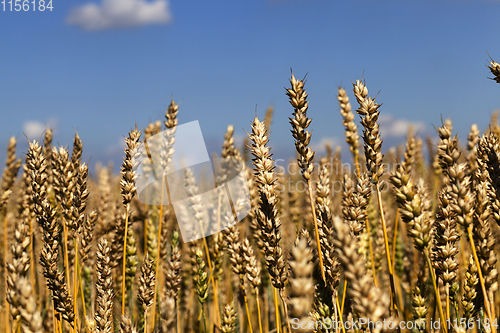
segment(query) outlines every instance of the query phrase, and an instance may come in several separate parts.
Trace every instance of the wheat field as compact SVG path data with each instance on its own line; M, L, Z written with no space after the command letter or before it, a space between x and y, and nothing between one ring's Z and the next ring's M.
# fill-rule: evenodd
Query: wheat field
M233 207L233 214L247 205L250 213L239 223L213 235L184 243L172 206L146 205L137 199L135 152L141 141L166 130L173 135L178 122L179 106L172 100L163 119L128 133L120 174L113 174L110 168L99 166L92 177L81 158L84 143L76 133L71 149L53 144L52 130L46 129L43 140L30 142L27 152L16 152L16 139L10 138L0 189L1 257L1 332L164 332L239 332L243 333L296 332L497 332L500 306L498 287L498 264L500 229L500 129L497 112L493 112L488 130L483 134L472 124L466 142L459 142L449 118L437 130L439 139L421 138L410 131L401 145L382 154L383 133L379 133L380 104L370 96L364 80L356 80L352 85L357 107L354 111L344 88L338 88L340 114L350 152L340 156L340 150L326 146L326 156L317 156L310 146L312 118L308 117L308 97L304 82L292 75L286 93L290 103L290 123L297 157L291 158L286 173L273 162L271 126L274 110L269 107L263 120L254 117L243 147L235 147L232 125L228 126L220 156L245 163L250 201ZM192 195L189 207L196 211L198 187L189 168L183 175L187 191ZM491 59L489 67L493 80L500 84L500 65ZM163 156L166 164L174 150L172 145ZM216 219L228 219L219 210L213 209Z

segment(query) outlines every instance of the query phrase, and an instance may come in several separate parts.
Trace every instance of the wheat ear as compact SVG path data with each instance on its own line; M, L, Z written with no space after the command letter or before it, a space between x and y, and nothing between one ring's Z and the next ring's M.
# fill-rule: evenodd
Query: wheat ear
M256 212L256 219L261 229L267 268L271 278L271 282L274 288L274 292L277 322L277 333L281 331L280 324L277 293L278 289L283 289L287 278L285 268L286 265L282 250L280 246L281 236L280 230L281 224L277 209L278 196L276 192L277 185L274 171L275 167L269 147L267 147L268 139L265 126L256 116L252 125L252 132L250 135L251 144L250 148L253 158L255 180L257 184L260 198L259 206Z
M8 241L7 237L8 233L8 223L6 205L7 201L12 193L11 188L14 183L17 174L21 164L21 160L16 158L16 146L17 142L15 138L11 137L8 142L6 165L2 175L1 184L0 209L0 216L3 216L3 243L4 241L3 250L4 275L7 273L7 267ZM6 301L6 318L7 330L10 330L9 323L9 303ZM7 282L5 279L5 290L7 290Z
M235 333L236 319L236 313L233 302L225 306L223 310L223 315L222 319L221 328L220 329L221 333Z
M399 312L395 303L397 299L396 295L392 265L388 240L386 224L382 202L380 186L380 179L385 171L382 163L383 157L381 152L382 142L379 131L378 118L380 113L379 108L381 105L375 102L375 98L368 97L368 90L364 82L357 80L353 85L354 94L359 104L359 108L355 111L361 116L361 123L364 129L363 131L364 149L367 170L370 176L371 182L375 184L378 204L381 218L385 249L387 260L391 290L391 308Z
M33 200L38 224L42 227L44 245L40 255L40 263L44 269L43 273L46 278L47 287L52 291L53 295L54 310L58 312L57 318L61 321L61 317L73 326L74 315L72 306L73 302L69 293L69 289L65 278L65 274L58 271L59 245L59 228L56 216L56 209L52 207L48 199L45 183L47 178L46 171L47 165L44 157L42 153L42 149L37 141L30 142L26 159L28 168L31 174L33 193Z
M497 259L494 251L495 243L495 238L491 229L489 221L492 206L497 204L497 197L494 195L488 198L488 188L493 189L488 185L490 184L486 165L487 160L487 156L483 155L484 151L480 147L480 156L476 156L476 162L477 168L475 173L473 173L475 182L474 189L476 193L476 199L473 217L473 231L476 250L480 264L486 290L487 290L492 314L495 314L495 308L494 295L498 288L498 281L497 283L498 271L496 265ZM484 142L483 137L479 142L479 148ZM497 210L494 214L498 214Z
M43 331L42 319L40 313L37 309L36 301L35 301L33 288L30 283L28 279L22 276L18 276L15 282L16 287L18 291L15 296L14 303L18 305L19 311L19 317L21 321L20 332L27 333L42 333Z
M141 134L141 132L137 130L137 125L134 130L130 131L129 135L126 139L125 157L124 158L121 170L122 178L120 182L122 198L126 210L125 225L123 236L124 241L123 246L123 255L122 262L123 260L122 281L122 315L125 315L125 310L126 278L125 280L126 272L126 257L127 253L126 250L127 244L128 226L130 211L130 203L135 195L136 193L135 181L138 176L136 170L138 161L134 159L138 153L137 149L139 146L139 141Z
M467 268L465 275L465 280L463 285L462 304L464 311L464 316L468 322L468 320L477 316L479 310L476 306L477 290L477 286L479 282L478 275L477 266L476 266L472 255L471 255L468 263Z
M247 268L249 265L250 256L248 252L250 247L248 239L246 237L242 242L240 239L240 234L237 226L233 226L223 231L227 245L227 251L229 254L229 259L231 264L231 268L234 274L239 278L241 293L243 295L248 323L249 332L253 332L252 323L248 304L248 300L246 291L244 278L247 273Z
M246 244L246 239L243 253L244 259L248 264L246 268L246 275L247 279L253 287L254 289L257 308L259 329L259 333L263 333L262 324L260 304L259 297L259 288L261 284L261 278L260 276L261 272L261 268L259 263L256 258L252 247Z
M138 299L143 308L144 312L144 324L145 322L144 332L147 333L147 314L148 310L153 304L153 299L156 292L156 278L154 268L154 262L149 259L149 254L147 254L141 267L141 275L139 281Z
M407 164L403 163L396 168L395 172L391 175L390 179L394 187L395 198L398 205L402 221L407 224L407 233L413 239L414 247L419 251L423 253L430 272L441 321L446 322L441 304L441 300L433 267L430 260L429 251L432 235L432 228L430 204L428 199L422 182L414 184L410 176L407 171ZM416 315L421 315L422 311L421 307L422 305L422 285L414 290L414 300L418 303L412 306L419 308Z
M354 116L350 102L345 90L339 86L337 98L339 102L340 108L340 112L343 118L343 124L345 128L345 136L350 150L353 155L356 168L358 176L360 175L359 160L359 136L357 127L354 121Z
M160 333L166 333L175 332L176 318L176 301L172 296L165 293L160 305L162 310L160 314L161 315L160 324Z
M355 304L354 303L353 307L360 317L370 318L370 320L374 321L387 319L395 324L394 328L397 327L398 320L389 316L388 310L390 301L384 293L378 288L374 286L371 281L371 277L367 275L364 268L365 264L363 259L358 252L358 245L350 235L350 227L338 217L333 217L333 224L334 245L338 255L339 260L344 270L345 277L349 282L350 287L348 291ZM380 332L380 329L374 329L373 332ZM392 330L388 329L383 331L387 332Z
M315 230L318 253L322 278L326 282L325 270L324 268L323 257L316 214L316 210L314 206L314 202L311 183L311 176L314 169L313 161L315 153L309 146L311 138L311 134L307 129L313 119L307 117L308 106L307 93L304 88L305 80L297 80L292 73L290 81L291 88L286 89L290 104L294 109L293 118L289 118L292 129L292 135L295 140L295 146L299 155L298 160L298 164L301 169L303 177L306 182L311 208Z
M295 242L295 244L291 251L290 268L290 276L289 280L290 286L290 312L291 318L299 318L300 323L310 319L309 314L312 307L315 286L313 282L312 276L314 265L312 261L313 257L308 238L300 237ZM296 332L312 332L308 329L300 329Z
M175 150L174 146L175 142L175 134L178 121L177 116L179 107L173 99L166 110L164 124L166 128L163 134L162 146L160 153L160 160L164 174L161 175L162 179L161 190L161 202L163 203L164 189L164 180L165 173L168 169L170 163ZM163 204L160 207L160 211L158 223L158 238L157 251L159 255L160 253L163 216ZM158 281L162 281L160 277L161 272L159 269L159 260L156 260L155 265L155 273ZM156 308L158 290L154 295L153 304L153 308ZM154 326L155 321L156 311L153 311L152 321ZM167 190L167 196L169 196L168 189L168 184L166 184Z
M80 252L80 256L82 264L82 275L80 279L80 287L82 290L83 308L84 318L86 318L86 308L91 309L91 296L92 292L91 281L92 280L91 273L91 263L93 262L94 258L91 251L94 238L94 234L95 226L97 219L97 214L94 209L84 220L81 241Z
M130 318L126 316L122 316L120 324L120 333L136 333L136 331L135 327L132 326L132 323Z
M96 305L95 320L97 331L105 333L111 333L113 326L113 300L114 296L112 275L110 263L110 249L108 241L103 237L98 241L96 256Z
M16 228L14 232L14 241L11 246L12 257L12 261L7 264L7 284L8 288L6 294L7 300L11 305L10 311L15 322L20 314L21 308L21 304L16 302L17 295L22 293L20 286L16 284L18 278L26 277L27 273L30 268L30 258L28 253L28 249L30 245L30 240L29 231L25 222L24 217L16 224Z
M488 67L493 75L495 76L492 78L490 78L498 83L500 83L500 64L495 61L490 57L490 61L491 60L488 66Z
M196 249L196 258L198 274L197 275L197 284L196 291L198 295L198 299L202 307L202 312L205 332L209 333L207 330L206 319L206 314L205 303L208 296L208 276L205 270L205 263L203 259L203 253L200 249Z
M413 318L418 326L416 326L420 328L426 326L426 321L428 310L425 288L425 283L419 283L413 288L412 295L412 302L411 300L413 311ZM419 333L424 333L427 331L424 329L419 329Z

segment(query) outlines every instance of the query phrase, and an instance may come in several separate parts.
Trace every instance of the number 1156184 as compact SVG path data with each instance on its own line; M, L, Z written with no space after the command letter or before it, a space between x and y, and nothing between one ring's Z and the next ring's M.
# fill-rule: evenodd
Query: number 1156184
M0 3L0 8L4 11L15 11L19 12L22 11L26 12L31 11L47 11L45 10L52 11L53 9L52 0L2 0Z

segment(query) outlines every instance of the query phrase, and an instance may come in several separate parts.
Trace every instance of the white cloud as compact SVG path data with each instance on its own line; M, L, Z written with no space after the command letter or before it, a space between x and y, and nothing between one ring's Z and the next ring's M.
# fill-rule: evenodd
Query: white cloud
M154 24L166 24L170 22L172 18L168 0L155 0L151 1L143 0L102 0L102 4L91 3L87 3L72 10L66 20L66 23L78 26L88 31L105 30L107 29L133 27Z
M407 136L410 126L413 126L414 133L420 132L424 130L425 124L420 121L414 122L404 119L396 118L389 114L381 114L379 118L380 130L382 137L390 137Z
M237 149L241 149L243 146L243 144L246 137L247 139L247 135L243 133L236 132L233 134L234 144Z
M39 139L41 135L45 130L45 125L42 123L38 121L26 121L23 125L23 131L26 136L30 139Z
M54 118L50 118L44 123L40 121L32 120L25 121L23 125L23 132L28 138L29 139L37 139L37 140L41 138L41 136L47 128L49 128L55 131L56 130L56 126L58 121Z
M123 136L121 136L115 141L116 142L111 144L106 147L106 154L112 155L115 154L119 153L123 153L124 150L126 146L126 138Z
M321 155L326 153L326 149L325 146L328 145L335 151L336 147L341 145L342 141L337 138L329 137L324 137L319 140L321 141L316 141L312 142L310 146L312 150Z

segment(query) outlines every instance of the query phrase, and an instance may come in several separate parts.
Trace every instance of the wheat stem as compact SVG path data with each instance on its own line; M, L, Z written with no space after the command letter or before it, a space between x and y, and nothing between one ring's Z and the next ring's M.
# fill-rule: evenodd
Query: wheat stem
M450 288L449 283L446 283L445 287L446 301L446 319L451 319L450 316L450 299L449 286Z
M370 228L370 224L367 216L366 221L367 219L367 223L365 223L366 227L366 231L368 236L368 242L370 255L372 270L372 274L375 286L378 287L378 281L377 281L375 265L373 250L372 240Z
M378 287L378 283L376 275L375 263L374 258L372 242L370 228L370 224L368 220L368 217L366 217L366 223L365 223L368 236L368 241L372 270L372 274L375 286ZM354 157L356 168L358 178L362 177L361 176L359 162L359 154L358 150L355 150L353 154L354 154ZM345 296L345 290L344 291L342 305L344 304ZM345 285L344 285L344 289L347 286Z
M376 184L376 189L377 197L380 213L383 230L385 250L386 254L389 273L390 284L391 290L391 309L395 310L397 316L399 316L398 312L398 308L396 304L396 297L394 281L394 276L392 266L389 246L388 239L387 230L382 201L380 188L378 181Z
M392 252L393 272L395 269L395 257L396 251L397 237L398 231L399 213L399 209L396 209L396 217L394 227L393 246Z
M344 280L343 290L342 303L340 309L340 314L342 317L344 308L346 296L347 284L348 284L347 280Z
M262 327L261 312L260 308L259 293L257 287L256 290L256 303L258 315L259 331L259 333L263 333Z
M68 238L67 226L66 225L65 220L63 217L63 222L64 244L64 250L65 248L64 255L64 260L66 277L67 285L69 291L71 288L69 281L70 281L69 266L68 252L68 248L67 244ZM71 329L71 332L73 332L73 329ZM62 333L62 328L61 331Z
M286 324L287 323L288 332L292 332L290 322L289 320L288 307L285 301L284 289L280 289L280 294L279 292L283 305L285 320Z
M401 307L399 310L402 316L402 318L405 318L405 303L403 299L403 293L401 289L401 287L398 280L398 277L395 273L395 283L397 290L397 296Z
M62 322L62 320L57 321L59 322L59 329L61 333L63 333Z
M176 321L177 319L176 325L177 329L177 333L180 333L181 331L181 318L180 313L179 300L176 300Z
M75 262L74 267L75 265L74 272L74 303L75 323L75 327L78 327L78 308L77 304L78 294L78 277L79 273L78 256L78 243L75 238L73 236L73 240L75 252Z
M162 176L161 191L161 199L160 204L161 202L158 224L158 231L157 252L159 257L160 252L161 238L161 234L163 215L163 210L164 190L164 186L167 185L167 194L170 203L170 197L168 193L168 184L165 184L164 176ZM160 281L159 272L159 258L157 258L155 265L155 273L158 281ZM153 300L153 309L156 309L157 293L155 289ZM155 325L155 317L156 311L153 311L152 317L153 329ZM160 287L158 282L158 291L159 293ZM144 333L147 333L146 329Z
M210 276L209 278L212 284L214 291L214 301L215 305L216 317L218 321L216 326L219 326L221 321L219 308L218 301L217 286L215 282L212 267L210 256L210 251L209 253L208 245L206 239L206 237L203 237L203 242L206 254L208 266L209 268Z
M244 285L244 281L241 281L241 285L242 291L244 298L246 312L248 323L249 328L250 332L253 332L252 326L250 313L248 305L248 301Z
M205 305L202 305L202 311L204 326L204 332L207 333L208 333L207 329L206 320Z
M148 318L147 317L148 309L147 307L144 311L144 333L147 333L148 332L147 329Z
M279 333L280 333L281 328L280 315L279 310L278 293L278 289L275 287L273 287L274 291L274 299L276 315L276 332Z
M80 274L79 282L80 290L82 297L82 301L83 315L84 321L86 317L85 294L84 296L83 285L83 281Z
M324 269L322 253L320 241L318 225L317 223L316 210L314 206L314 202L311 185L309 180L308 179L307 184L308 192L310 200L310 202L313 218L315 228L315 232L317 247L320 265L320 268L322 276L324 282L326 282L325 270Z
M125 225L124 238L123 257L122 259L123 263L122 272L122 306L121 313L123 317L125 314L125 308L126 300L125 302L126 296L125 298L126 292L126 283L125 279L126 269L126 251L127 243L128 225L130 206L129 202L128 204L127 202L126 209Z
M423 251L425 258L427 262L428 266L430 272L434 290L435 292L435 297L441 321L443 322L443 329L445 333L447 333L447 330L446 323L442 307L441 299L437 285L436 279L432 265L431 260L430 262L429 252L427 248L426 247Z
M4 272L5 276L4 281L4 290L8 290L7 281L7 262L8 244L7 239L8 229L7 219L5 210L3 210L3 229L4 251L3 255L4 259ZM5 293L5 298L4 302L5 306L5 316L6 328L6 332L10 332L11 328L10 327L10 305L7 300L7 293Z
M483 294L484 302L485 309L490 322L491 323L493 323L493 319L488 298L488 295L486 291L483 274L482 275L482 271L477 254L474 244L475 244L474 241L472 233L472 229L473 225L471 224L470 224L467 229L469 240L471 244L471 247L476 265L478 269L478 273ZM492 325L490 325L491 328L493 333L496 333L496 328Z
M339 316L337 317L339 317L339 321L340 321L343 333L347 333L345 331L344 323L343 325L343 320L342 318L343 314L342 310L340 310ZM341 309L340 307L338 297L334 297L336 298L336 307L339 309ZM343 284L346 285L346 284L347 283ZM343 309L343 304L342 307ZM344 292L345 294L345 291Z
M29 218L30 236L30 264L31 262L30 269L30 274L31 284L33 288L33 292L35 297L36 283L36 278L35 274L36 270L35 263L35 259L33 239L34 238L33 225L33 220Z

